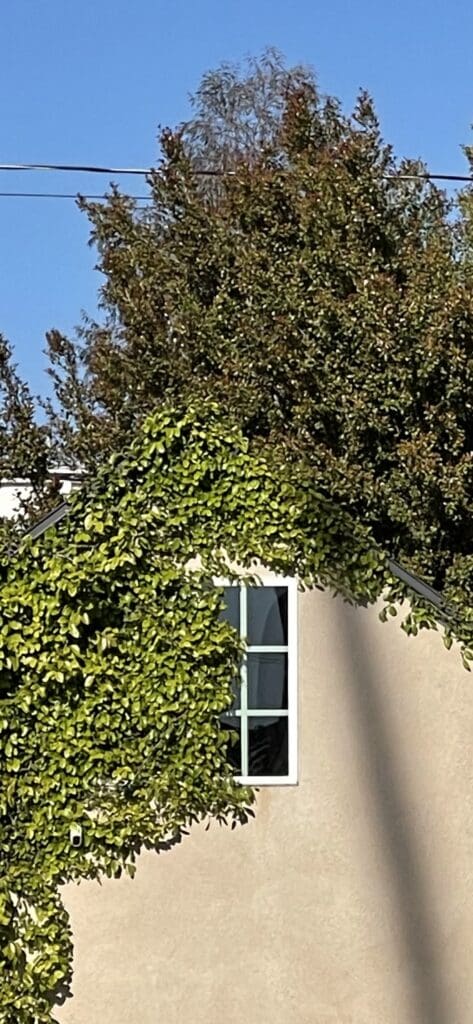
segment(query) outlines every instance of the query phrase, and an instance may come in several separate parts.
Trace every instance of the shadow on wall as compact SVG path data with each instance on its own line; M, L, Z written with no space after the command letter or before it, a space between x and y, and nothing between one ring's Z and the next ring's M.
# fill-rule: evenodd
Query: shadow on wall
M400 935L405 951L405 979L409 989L413 1021L417 1024L451 1024L456 1018L455 1008L450 1003L446 988L442 957L437 938L428 885L413 831L409 821L406 804L396 770L397 752L383 705L382 690L379 684L383 670L382 665L373 664L363 633L364 613L342 606L339 636L344 636L347 667L345 677L351 688L350 697L354 715L354 722L366 759L368 782L380 847L383 852L391 881L392 903L398 916Z

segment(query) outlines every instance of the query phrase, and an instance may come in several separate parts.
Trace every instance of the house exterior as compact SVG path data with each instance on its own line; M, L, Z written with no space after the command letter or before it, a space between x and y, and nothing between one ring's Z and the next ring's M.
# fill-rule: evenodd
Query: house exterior
M249 661L240 706L233 711L233 727L240 730L234 752L237 773L259 784L254 820L236 829L198 826L166 852L140 855L136 877L66 886L62 892L71 917L75 954L72 994L56 1009L59 1024L183 1024L241 1024L454 1024L469 1024L473 1018L473 686L454 649L447 653L437 632L407 638L396 619L381 624L376 607L354 609L323 591L299 593L294 583L261 574L266 594L234 593L227 596L228 614L249 637Z

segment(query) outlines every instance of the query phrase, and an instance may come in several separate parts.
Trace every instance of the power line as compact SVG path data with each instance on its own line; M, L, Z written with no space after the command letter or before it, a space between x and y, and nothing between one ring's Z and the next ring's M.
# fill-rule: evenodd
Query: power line
M148 175L152 171L135 168L115 168L93 167L82 165L18 164L0 164L0 171L29 170L38 170L98 173L115 173ZM109 200L111 196L100 192L95 194L46 192L6 191L0 191L0 198L62 199L77 200L81 198L88 200ZM434 180L468 182L473 184L473 176L445 174L435 174L427 172L417 172L413 173L397 173L381 175L382 180L397 181ZM232 169L228 171L213 169L195 169L193 173L200 175L221 177L228 176L234 176L238 173ZM150 203L153 198L149 195L124 194L126 197L136 201Z
M12 172L19 171L43 171L102 174L136 175L147 176L153 172L153 168L115 167L110 167L99 165L62 164L36 163L0 163L0 171ZM437 180L473 182L473 176L444 173L416 172L408 173L396 172L391 174L381 175L385 180ZM237 172L231 170L194 168L193 173L198 175L209 176L234 176Z
M106 200L111 197L103 194L61 193L37 192L20 192L6 191L0 193L0 198L40 198L63 199L71 199L76 200L79 198L95 200ZM150 196L130 195L125 197L140 201L150 201Z
M155 168L110 167L98 165L79 165L39 163L0 163L0 171L14 172L19 171L42 171L105 174L136 175L147 176L154 172ZM233 170L211 169L199 169L195 168L193 173L208 176L231 176L237 173Z
M60 164L12 163L4 163L0 165L0 171L48 171L71 172L105 174L147 175L151 172L151 168L146 169L142 168L93 166Z
M473 176L445 174L440 174L420 173L405 173L397 173L389 175L383 175L382 177L388 180L433 180L458 181L469 182L473 183Z

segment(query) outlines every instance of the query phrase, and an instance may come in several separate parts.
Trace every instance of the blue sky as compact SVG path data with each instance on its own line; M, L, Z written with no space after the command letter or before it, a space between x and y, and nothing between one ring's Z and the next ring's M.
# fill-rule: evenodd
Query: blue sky
M473 31L473 4L466 0L451 5L433 0L361 1L273 0L95 0L16 0L2 5L0 81L1 162L52 162L149 166L157 157L157 125L174 124L189 115L188 94L198 86L202 73L222 62L261 52L266 45L278 46L290 61L313 64L323 91L335 93L348 108L361 86L373 93L385 136L398 154L424 158L432 171L466 172L460 145L471 140L470 124L473 120L473 77L470 72ZM81 309L94 313L99 277L94 270L94 252L87 246L88 224L70 200L0 199L0 329L11 341L22 372L35 392L46 390L44 332L52 326L68 332L80 321ZM2 173L0 191L104 191L106 178L45 173ZM120 181L129 191L139 186L139 178Z

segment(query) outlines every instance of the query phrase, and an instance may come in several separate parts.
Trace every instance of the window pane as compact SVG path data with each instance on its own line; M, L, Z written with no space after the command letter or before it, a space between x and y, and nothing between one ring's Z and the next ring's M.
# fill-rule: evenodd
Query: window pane
M227 749L227 762L235 769L236 773L241 774L241 722L239 718L228 715L223 715L221 719L222 726L229 734Z
M219 617L227 621L239 632L240 627L240 588L237 586L233 587L223 587L223 600L224 606Z
M247 657L248 701L248 707L252 709L287 709L287 654L272 653L256 654L249 653Z
M288 718L263 717L248 718L249 734L249 775L283 776L288 774Z
M287 622L288 616L287 587L267 587L261 586L259 587L249 587L247 592L248 622L248 645L287 646Z

